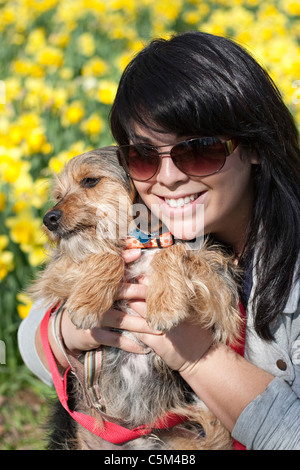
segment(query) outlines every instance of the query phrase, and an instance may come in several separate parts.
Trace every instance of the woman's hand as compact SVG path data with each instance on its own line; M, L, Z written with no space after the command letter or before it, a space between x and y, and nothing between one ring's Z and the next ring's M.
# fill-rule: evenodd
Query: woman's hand
M212 343L212 335L210 331L204 330L200 327L189 321L183 321L178 326L174 327L169 331L165 333L153 332L147 332L135 333L136 337L156 352L172 370L176 370L181 373L189 369L191 370L209 349ZM146 303L137 300L129 302L131 307L142 317L146 317Z
M110 331L114 328L141 333L148 333L153 332L142 317L130 315L114 309L111 309L103 314L99 320L99 327L89 330L77 329L70 319L66 311L63 313L61 325L61 333L66 347L72 354L77 355L84 351L98 348L102 345L120 348L126 351L141 354L149 353L149 348L144 348L136 342L116 331ZM119 292L119 299L137 299L142 302L145 302L147 286L142 284L123 284ZM68 366L64 355L57 344L53 335L51 319L50 319L48 332L50 345L58 363L64 368ZM134 261L141 256L141 249L135 249L133 250L125 250L123 254L124 261L127 263ZM41 343L40 333L38 329L36 340L36 344L39 355L43 363L47 366Z
M77 355L84 351L96 349L102 345L116 347L132 353L143 354L149 352L149 348L153 349L171 368L180 372L192 367L200 359L210 346L212 341L210 332L203 330L187 321L182 323L167 333L151 330L144 318L146 314L146 307L147 279L140 279L139 284L123 284L119 292L119 299L125 299L130 301L130 306L138 313L137 317L114 309L111 309L104 313L99 320L99 327L89 330L77 329L71 321L67 313L63 312L61 331L65 345L72 354ZM68 367L66 361L53 336L51 323L49 323L49 340L55 356L62 367ZM125 250L123 254L124 261L128 263L140 258L141 250ZM143 347L136 342L116 331L111 331L112 328L130 331L147 346Z

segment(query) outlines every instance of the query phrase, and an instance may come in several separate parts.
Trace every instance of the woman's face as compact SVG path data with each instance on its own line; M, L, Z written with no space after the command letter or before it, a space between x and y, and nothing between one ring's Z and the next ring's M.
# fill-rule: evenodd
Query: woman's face
M167 152L177 143L182 141L192 136L181 137L170 133L160 133L137 124L133 126L134 144L147 143L156 146L165 146L160 169L153 178L145 182L134 181L135 186L142 199L154 214L166 225L176 238L190 240L201 235L211 233L220 241L233 245L238 252L244 243L244 236L251 212L253 203L253 190L251 172L251 163L258 163L256 158L241 158L239 145L226 160L225 164L219 172L213 175L204 177L191 177L181 172L173 163Z

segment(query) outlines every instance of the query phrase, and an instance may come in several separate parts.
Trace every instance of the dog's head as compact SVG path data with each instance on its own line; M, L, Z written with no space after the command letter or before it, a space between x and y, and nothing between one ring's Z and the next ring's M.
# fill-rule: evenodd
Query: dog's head
M72 158L66 165L60 174L55 176L52 194L56 203L45 215L43 228L50 240L57 242L70 241L76 238L85 242L89 239L100 239L116 240L126 237L128 225L130 222L131 194L129 181L123 169L118 162L115 147L111 146L85 153Z

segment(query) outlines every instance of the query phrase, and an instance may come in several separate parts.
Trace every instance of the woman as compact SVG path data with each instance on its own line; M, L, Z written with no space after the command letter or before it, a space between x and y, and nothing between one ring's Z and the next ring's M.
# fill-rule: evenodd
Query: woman
M141 317L137 318L112 310L108 312L98 330L76 331L66 316L62 322L64 340L69 349L76 352L106 345L116 346L132 352L144 353L135 343L109 328L114 327L133 331L147 345L155 350L170 367L178 371L200 398L232 433L233 437L250 449L300 449L300 355L299 351L300 329L299 237L300 229L300 156L296 127L276 88L264 70L238 45L224 38L192 31L167 40L155 40L134 58L123 74L111 114L112 132L120 148L120 154L124 167L132 179L138 194L150 209L165 223L175 236L188 240L196 236L188 230L196 216L196 205L204 204L204 234L224 244L234 253L237 263L245 272L243 301L247 309L247 325L245 357L241 357L225 345L211 346L211 334L184 322L167 334L151 331L145 321L147 281L136 285L124 285L121 296L131 300L131 305ZM139 257L139 250L124 252L124 259L128 262ZM64 366L64 358L55 345L50 333L57 360ZM35 339L43 361L43 353L39 348L40 340L38 332Z

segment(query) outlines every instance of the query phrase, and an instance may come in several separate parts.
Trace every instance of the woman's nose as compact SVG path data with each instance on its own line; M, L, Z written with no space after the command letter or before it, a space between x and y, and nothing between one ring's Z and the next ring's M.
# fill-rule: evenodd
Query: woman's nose
M171 157L169 153L165 152L160 155L161 163L159 171L156 177L157 182L167 186L172 186L179 182L187 181L189 177L178 169L173 162Z

